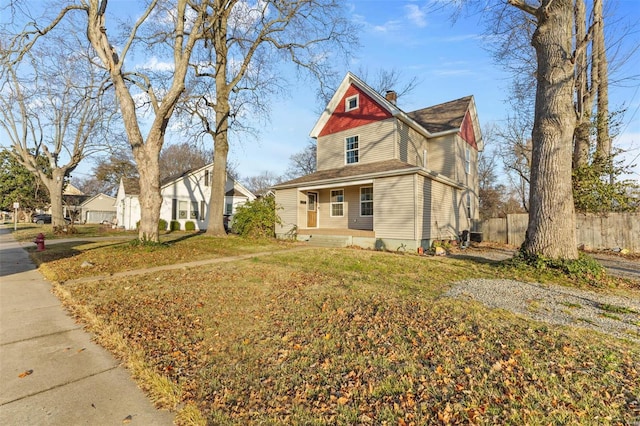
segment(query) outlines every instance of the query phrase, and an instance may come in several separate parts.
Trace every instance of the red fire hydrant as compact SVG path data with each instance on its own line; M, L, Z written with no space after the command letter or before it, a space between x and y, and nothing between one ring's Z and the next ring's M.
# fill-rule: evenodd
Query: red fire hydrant
M39 233L34 240L34 242L37 246L37 251L44 251L45 249L45 237L43 233Z

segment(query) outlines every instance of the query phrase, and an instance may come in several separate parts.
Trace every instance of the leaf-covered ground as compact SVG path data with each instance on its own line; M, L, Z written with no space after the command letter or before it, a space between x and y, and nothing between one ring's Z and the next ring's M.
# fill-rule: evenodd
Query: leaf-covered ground
M133 350L142 349L149 364L180 386L183 400L197 405L209 424L327 424L419 425L424 424L630 424L640 420L640 346L604 335L526 320L504 311L491 310L476 303L441 296L452 282L473 277L532 278L527 272L469 260L412 256L356 250L318 249L201 267L195 270L181 269L118 279L63 284L77 306L87 307L105 323L124 335Z
M290 243L271 240L247 240L234 236L223 238L213 238L195 234L174 234L162 236L161 244L145 245L137 245L128 240L102 240L94 242L80 238L76 241L49 245L45 251L33 254L36 260L41 266L41 270L47 277L59 281L72 280L90 276L103 275L158 266L190 262L199 260L286 249L292 247Z

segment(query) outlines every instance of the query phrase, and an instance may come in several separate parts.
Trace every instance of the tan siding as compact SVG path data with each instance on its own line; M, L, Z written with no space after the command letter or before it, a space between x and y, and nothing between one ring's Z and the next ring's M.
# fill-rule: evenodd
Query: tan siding
M278 213L281 219L282 225L276 225L276 233L279 234L289 232L294 226L298 226L298 211L300 204L298 200L298 192L296 188L290 189L276 190L276 205L282 208Z
M345 198L349 201L348 216L348 226L350 229L373 230L373 216L360 216L360 186L354 186L345 188ZM375 207L376 195L374 191L374 209ZM364 185L368 187L373 185Z
M456 140L457 147L456 166L456 171L459 177L457 180L461 182L471 191L472 203L472 219L479 220L479 191L478 168L478 151L469 145L461 138L457 135ZM468 146L470 148L471 158L470 172L468 175L465 169L466 157L465 152ZM464 214L463 218L466 218L466 189L463 194Z
M338 168L345 166L345 138L357 135L359 139L359 164L370 163L392 159L395 157L395 118L385 120L318 138L317 151L317 171Z
M423 161L423 152L427 145L426 138L410 127L406 123L400 122L398 138L398 142L399 146L398 151L400 160L418 166L424 166Z
M319 191L318 190L319 196L318 210L319 224L319 228L347 228L348 220L347 212L351 201L345 198L344 207L344 216L331 216L331 212L330 197L331 189L324 189ZM335 189L340 189L347 190L344 187L336 187Z
M429 140L427 148L427 168L450 178L456 180L456 143L457 135L447 135L441 137Z
M433 181L423 176L417 176L417 206L419 206L420 216L420 221L418 224L418 228L419 232L418 239L423 240L427 240L431 239L431 231L432 203L431 190Z
M415 232L416 217L415 198L414 175L393 177L376 179L374 183L374 191L375 201L374 206L375 230L377 238L390 238L415 240Z
M461 196L461 191L437 181L431 181L431 239L455 239L461 230L460 223L461 218L460 214Z

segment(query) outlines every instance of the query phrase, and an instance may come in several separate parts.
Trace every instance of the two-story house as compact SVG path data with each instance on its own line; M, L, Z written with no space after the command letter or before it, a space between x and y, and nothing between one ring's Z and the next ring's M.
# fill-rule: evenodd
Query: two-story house
M276 226L276 235L282 239L296 234L298 239L307 240L316 236L331 236L340 244L374 248L415 250L419 247L429 248L434 240L455 239L465 230L472 231L478 218L478 152L484 149L474 99L470 96L407 113L397 107L395 92L389 92L384 96L378 93L353 74L348 73L311 131L311 136L317 140L317 172L275 186L276 202L281 208L279 213L283 224Z

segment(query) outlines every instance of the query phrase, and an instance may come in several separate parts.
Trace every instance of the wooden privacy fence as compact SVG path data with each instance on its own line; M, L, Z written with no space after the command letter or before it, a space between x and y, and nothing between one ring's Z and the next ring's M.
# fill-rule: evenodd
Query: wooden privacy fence
M616 248L627 249L633 252L640 252L640 213L609 213L605 215L591 214L576 214L576 234L578 245L590 249L612 249ZM481 221L482 240L503 243L515 246L519 246L523 243L528 223L528 214L511 214L504 218L493 218Z

